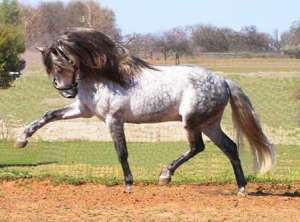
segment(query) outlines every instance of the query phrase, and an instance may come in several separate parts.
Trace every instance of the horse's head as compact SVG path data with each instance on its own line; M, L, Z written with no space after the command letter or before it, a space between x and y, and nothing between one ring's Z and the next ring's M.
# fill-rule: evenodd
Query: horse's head
M37 48L42 54L44 64L47 72L49 76L52 80L53 85L59 92L63 97L68 98L74 98L77 94L77 83L79 76L78 69L78 65L75 58L71 56L64 50L63 46L58 46L54 47L52 46L47 48L39 47Z
M60 91L61 95L67 98L72 98L76 96L77 92L77 79L82 79L89 75L96 79L103 78L116 82L122 85L126 85L134 76L140 73L142 68L146 68L155 69L151 65L144 61L133 56L129 56L127 49L104 34L93 29L81 28L75 28L66 32L57 39L50 47L44 48L38 48L42 54L44 64L49 75L53 80L53 84L56 89Z

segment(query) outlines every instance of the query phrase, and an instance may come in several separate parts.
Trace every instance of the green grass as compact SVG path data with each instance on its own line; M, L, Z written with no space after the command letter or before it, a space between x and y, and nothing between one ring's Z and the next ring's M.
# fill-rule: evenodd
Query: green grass
M30 143L26 149L17 149L13 147L11 142L4 141L0 141L0 179L33 178L40 179L49 178L58 183L65 182L75 184L79 184L85 182L96 182L110 185L122 183L123 179L121 168L116 156L112 143L106 142L85 142L81 141L65 142L44 142ZM156 183L161 169L185 151L187 145L183 142L168 142L164 143L129 143L129 161L136 182L149 183ZM173 182L177 184L186 183L204 183L213 182L222 183L235 181L230 163L222 152L211 144L208 144L206 150L182 166L176 173ZM260 182L283 183L300 182L300 146L294 146L278 145L277 149L278 155L278 161L276 167L273 172L263 176L256 176L251 170L251 159L248 151L242 155L243 165L250 181Z
M295 96L300 84L300 63L298 60L276 59L227 59L211 60L192 60L187 62L195 62L206 67L221 71L225 71L230 67L241 73L250 67L255 72L265 71L269 67L275 67L274 76L251 76L226 73L226 77L234 80L238 82L249 96L260 116L264 124L273 128L293 129L299 126L295 120L300 108L299 102L296 100ZM52 87L46 74L42 73L41 67L30 70L26 74L16 81L14 87L4 90L0 90L0 118L4 119L11 124L18 125L24 125L38 118L47 111L63 106L72 101L63 99L59 96L57 91ZM299 72L299 76L295 75L290 77L278 76L276 74L281 66L288 67L292 70ZM227 116L224 122L227 125L232 125Z
M299 102L295 99L295 95L300 85L300 61L291 59L197 59L186 61L186 63L195 63L211 69L219 71L228 78L237 81L249 96L261 119L264 127L271 138L281 144L299 144L300 138L299 124L296 117L300 109ZM33 178L39 179L50 178L58 183L63 182L78 184L88 181L110 184L123 183L122 172L113 147L111 143L74 141L70 142L44 142L30 143L27 149L14 149L11 142L0 141L0 179ZM12 127L24 125L38 118L47 111L60 107L72 101L62 99L53 88L42 68L38 62L28 70L24 76L17 80L11 88L4 90L0 89L0 119L4 119ZM168 143L129 143L130 163L136 181L146 183L156 183L159 173L163 166L179 156L187 146L184 142L170 142ZM206 151L197 156L179 169L174 178L174 183L234 182L233 172L227 159L215 146L208 144ZM274 172L263 176L255 176L251 171L250 156L247 152L243 158L244 167L250 181L273 182L287 182L300 181L300 146L292 145L278 145L278 162ZM223 122L223 126L231 128L232 124L229 110L227 108ZM253 72L271 72L275 74L262 74L258 76L247 74ZM297 73L290 76L281 74L277 76L278 72L290 72Z
M182 64L198 64L202 66L210 69L227 73L238 73L273 72L300 72L300 59L280 58L221 58L207 57L203 57L195 58L182 58L181 61ZM152 60L148 62L156 64L164 64L164 60ZM175 59L171 58L165 63L170 64L175 64Z
M300 85L300 78L298 77L283 78L271 77L250 77L234 75L227 76L227 77L239 83L241 87L249 97L261 119L262 123L269 127L276 128L280 128L291 129L299 127L299 122L296 121L297 114L299 113L300 108L300 104L296 99L295 95ZM231 124L231 120L227 119L225 123L229 125Z
M51 103L51 99L59 98L58 94L52 87L47 77L41 75L39 76L26 76L22 77L15 82L14 86L8 89L2 90L0 88L0 96L1 100L0 107L1 112L0 114L0 118L8 119L10 123L21 124L27 123L41 116L45 112L55 108L60 107L65 104L63 99L53 101Z

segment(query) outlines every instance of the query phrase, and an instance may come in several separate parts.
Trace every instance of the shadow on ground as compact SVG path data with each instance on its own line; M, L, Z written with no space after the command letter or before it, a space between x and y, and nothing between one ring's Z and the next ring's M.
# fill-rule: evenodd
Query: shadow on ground
M57 161L53 161L51 162L47 162L33 163L35 164L31 163L27 163L29 164L24 163L8 164L0 164L0 168L15 167L35 167L44 165L48 165L58 163Z

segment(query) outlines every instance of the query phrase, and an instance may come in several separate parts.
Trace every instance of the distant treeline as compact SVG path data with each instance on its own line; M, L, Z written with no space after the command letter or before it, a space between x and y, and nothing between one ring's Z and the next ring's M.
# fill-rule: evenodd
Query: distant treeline
M165 59L171 55L176 54L179 56L184 55L192 55L196 56L203 53L212 52L252 52L256 53L269 52L278 52L283 51L289 53L293 50L296 52L300 47L300 22L295 22L290 28L290 29L282 34L280 40L278 35L272 36L267 33L261 32L254 26L249 26L243 27L240 31L236 31L230 28L226 28L209 25L199 25L183 27L178 27L162 33L154 34L135 34L127 36L131 50L137 54L141 54L147 57L154 57L158 52L162 53Z
M300 49L300 22L294 22L288 30L279 36L278 31L271 35L267 33L259 31L256 26L247 26L237 31L230 28L201 24L192 26L178 27L166 31L161 33L137 34L122 36L121 31L116 24L116 18L113 11L100 5L97 1L93 0L79 1L81 0L74 0L67 3L61 1L41 2L35 7L19 4L22 12L25 34L26 46L31 47L36 44L45 43L53 39L64 30L71 27L92 27L109 35L115 39L124 43L134 54L149 58L162 57L166 59L171 55L177 55L177 57L184 55L192 55L196 56L205 52L278 52L283 51L292 54L296 54Z
M138 54L143 54L146 56L151 57L161 51L165 59L173 54L177 54L177 56L186 55L198 55L204 52L239 52L243 51L256 52L265 52L279 50L279 43L276 41L267 33L259 32L255 26L244 27L241 31L237 32L229 28L222 28L210 25L195 25L197 26L185 27L178 27L162 33L156 34L148 34L144 35L138 34L131 36L127 36L128 39L132 39L129 45L132 51Z

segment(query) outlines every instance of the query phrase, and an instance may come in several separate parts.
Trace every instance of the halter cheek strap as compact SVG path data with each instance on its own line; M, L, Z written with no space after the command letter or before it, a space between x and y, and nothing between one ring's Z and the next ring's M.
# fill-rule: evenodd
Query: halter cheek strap
M56 86L55 81L55 79L53 79L52 83L55 89L60 90L58 91L63 91L72 90L76 89L78 85L78 82L79 78L77 78L77 74L78 68L75 66L73 66L74 70L72 80L72 84L69 86L60 88Z
M55 83L55 79L54 78L52 82L54 87L54 88L60 91L62 91L73 90L77 88L78 84L78 80L80 79L76 77L78 76L77 73L78 69L74 61L72 60L67 56L65 54L63 51L63 49L59 42L57 43L60 44L56 47L56 51L72 66L74 70L72 79L72 83L69 87L65 87L61 88L57 87Z

